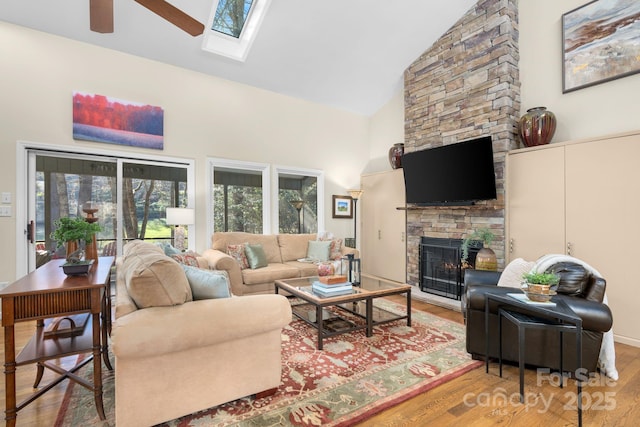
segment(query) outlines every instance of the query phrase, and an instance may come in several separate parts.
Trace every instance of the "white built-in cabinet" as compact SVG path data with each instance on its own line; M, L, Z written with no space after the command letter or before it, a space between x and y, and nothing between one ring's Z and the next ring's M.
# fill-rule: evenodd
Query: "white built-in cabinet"
M511 260L518 258L533 260L546 253L565 253L565 192L564 147L551 145L544 148L527 151L521 150L509 153L507 160L507 208L506 212L508 220L507 257Z
M406 211L396 209L405 206L405 200L404 179L402 169L361 175L361 187L364 191L360 201L358 211L362 218L361 247L362 269L364 273L400 282L406 282Z
M635 265L638 259L640 236L640 131L588 140L575 141L513 151L508 154L506 174L507 256L510 261L519 257L532 261L548 253L569 254L585 261L600 272L607 281L607 297L614 316L614 333L617 341L640 347L640 312L638 305Z

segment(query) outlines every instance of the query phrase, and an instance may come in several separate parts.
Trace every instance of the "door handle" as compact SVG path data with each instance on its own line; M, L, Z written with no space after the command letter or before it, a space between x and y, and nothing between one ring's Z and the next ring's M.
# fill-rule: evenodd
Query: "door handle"
M31 220L28 224L27 229L27 239L31 244L35 243L35 221Z

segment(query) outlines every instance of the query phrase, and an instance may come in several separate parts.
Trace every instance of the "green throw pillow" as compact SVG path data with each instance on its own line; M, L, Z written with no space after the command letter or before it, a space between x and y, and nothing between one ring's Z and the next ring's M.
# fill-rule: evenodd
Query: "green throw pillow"
M310 240L308 243L308 248L307 257L316 261L327 261L329 260L331 245L331 241L316 241Z
M265 252L261 244L247 244L245 247L245 253L251 269L255 269L268 266L268 264Z
M225 298L231 297L229 286L228 278L226 274L222 272L205 270L185 265L182 265L193 294L193 300Z

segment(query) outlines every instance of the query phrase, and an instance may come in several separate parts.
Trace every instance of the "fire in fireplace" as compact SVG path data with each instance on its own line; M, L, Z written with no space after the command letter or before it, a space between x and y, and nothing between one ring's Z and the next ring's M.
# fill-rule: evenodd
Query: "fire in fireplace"
M420 289L425 292L430 293L457 300L461 299L465 268L474 268L476 255L483 245L481 241L470 241L467 264L463 266L461 260L462 250L461 252L462 239L456 239L421 237L419 256Z

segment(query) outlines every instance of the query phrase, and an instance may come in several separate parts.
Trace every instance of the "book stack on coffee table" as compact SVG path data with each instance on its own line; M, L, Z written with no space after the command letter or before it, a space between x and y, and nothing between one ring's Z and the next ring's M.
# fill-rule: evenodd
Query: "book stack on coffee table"
M321 276L317 281L313 282L312 287L313 292L323 297L328 297L348 294L352 293L353 283L348 282L346 276L336 275L332 276Z

